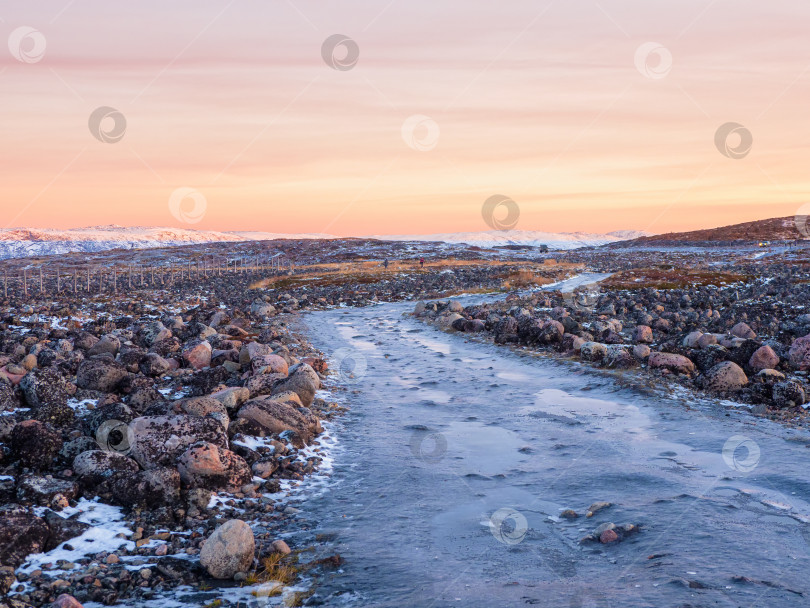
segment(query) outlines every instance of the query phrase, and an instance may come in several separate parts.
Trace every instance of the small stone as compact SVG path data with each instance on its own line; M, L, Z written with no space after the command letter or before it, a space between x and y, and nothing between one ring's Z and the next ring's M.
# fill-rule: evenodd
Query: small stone
M594 503L588 508L588 512L586 514L587 517L591 517L599 511L612 506L612 503L602 501L604 502L598 502Z
M279 553L285 555L289 555L292 551L288 545L284 540L279 539L272 542L271 545L275 553Z
M575 519L579 517L579 516L574 510L570 509L565 509L560 515L560 517L567 519Z
M54 608L83 608L82 604L74 597L68 594L60 594L53 603Z
M105 560L105 563L110 564L114 564L119 563L120 560L118 556L114 554L109 554Z
M613 530L605 530L600 534L599 539L600 543L606 544L617 541L618 537L617 533Z
M168 550L168 546L166 544L162 544L156 548L155 553L156 556L163 556L167 555Z

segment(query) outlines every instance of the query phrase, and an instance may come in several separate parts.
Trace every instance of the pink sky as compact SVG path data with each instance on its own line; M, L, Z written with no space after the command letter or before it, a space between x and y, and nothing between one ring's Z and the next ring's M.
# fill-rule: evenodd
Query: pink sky
M0 2L0 37L7 39L23 25L39 31L47 44L44 55L29 63L19 61L6 44L0 47L0 65L3 96L0 194L5 226L66 228L101 224L166 225L204 229L321 232L344 235L451 232L489 230L481 215L482 202L495 193L512 197L521 209L517 229L550 231L681 230L794 214L808 198L810 67L810 5L794 0L763 3L731 1L567 0L498 3L483 0L326 2L310 0L137 1ZM98 106L112 106L126 117L126 132L118 143L100 143L90 132L87 119ZM730 120L742 124L753 136L753 148L743 159L726 158L715 146L715 130ZM358 64L346 71L331 69L320 56L325 38L342 33L358 43ZM651 40L668 49L672 68L660 78L648 78L634 65L638 48ZM169 207L171 194L180 187L195 188L207 201L199 222L189 224ZM436 126L415 132L429 150L414 149L403 140L402 125L413 115L427 115ZM31 52L32 39L24 40L22 52Z

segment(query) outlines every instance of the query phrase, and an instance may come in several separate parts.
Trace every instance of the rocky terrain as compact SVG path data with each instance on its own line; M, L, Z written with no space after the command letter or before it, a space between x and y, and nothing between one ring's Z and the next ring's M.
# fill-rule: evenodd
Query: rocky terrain
M413 314L444 329L485 336L499 344L507 344L583 361L607 370L637 370L651 374L646 381L654 386L671 380L706 396L725 398L751 406L753 413L781 420L788 424L806 425L810 366L810 274L807 248L754 259L746 253L711 254L706 251L668 254L663 265L660 253L623 256L621 261L600 249L577 252L567 256L591 269L616 273L597 285L569 293L549 292L513 293L495 303L464 307L451 299L418 303Z
M140 601L175 592L204 594L188 601L204 604L206 590L247 587L241 599L257 592L297 606L307 595L307 587L295 587L297 581L340 563L340 557L301 558L301 547L289 548L282 538L295 509L286 505L285 491L319 469L330 420L344 410L322 388L329 382L328 354L316 352L296 330L296 316L306 309L371 305L378 301L447 295L476 289L497 290L525 264L475 260L475 252L458 247L459 259L445 260L429 245L418 252L428 263L402 256L412 246L395 242L284 242L286 255L303 263L291 270L245 267L218 272L183 262L224 253L243 261L252 243L223 252L220 244L138 252L126 262L164 264L154 278L91 283L90 288L44 282L43 292L33 287L27 297L16 287L0 304L0 589L11 607ZM534 264L536 282L551 282L572 272L571 267L541 262ZM124 260L122 252L95 253L94 268L111 269ZM30 260L7 260L3 268L13 271ZM45 263L48 268L73 263L62 258ZM186 275L164 271L172 265L186 267ZM386 269L381 262L386 257L396 260Z
M680 385L694 394L750 407L753 414L805 427L810 357L810 265L806 248L785 248L754 255L746 248L616 254L606 247L543 254L532 250L483 249L466 245L352 240L257 241L3 261L0 269L10 277L39 265L49 273L26 294L13 281L0 304L0 586L6 607L131 603L172 594L191 604L231 605L255 596L289 605L305 605L320 571L341 565L341 557L286 545L284 533L296 525L286 492L325 465L332 421L351 404L337 397L342 388L329 369L330 354L315 351L298 329L298 315L310 310L402 300L419 301L413 314L446 330L593 365L612 373L634 374L654 388ZM556 282L589 271L612 273L598 285L570 292L555 290ZM470 292L503 295L466 308L449 297ZM56 269L67 275L79 269L94 268L89 284L59 282ZM590 539L612 543L637 529L598 529ZM287 262L283 267L263 265L260 260L280 252Z

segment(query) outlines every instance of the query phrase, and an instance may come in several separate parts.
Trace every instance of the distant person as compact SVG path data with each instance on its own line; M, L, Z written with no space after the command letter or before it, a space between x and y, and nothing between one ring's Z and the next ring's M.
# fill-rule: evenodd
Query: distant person
M389 265L389 260L386 258L383 263L385 269L387 270Z
M424 268L425 260L422 256L419 261L420 265L420 268Z

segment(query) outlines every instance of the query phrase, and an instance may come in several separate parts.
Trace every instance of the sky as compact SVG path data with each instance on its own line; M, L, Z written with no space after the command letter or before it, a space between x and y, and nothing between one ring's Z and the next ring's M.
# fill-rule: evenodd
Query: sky
M497 3L490 0L175 0L171 1L63 0L16 2L0 0L0 79L2 94L0 157L1 227L65 228L109 224L349 235L463 232L505 227L553 232L679 231L795 214L807 201L810 151L810 4L797 0L511 0ZM513 200L518 220L501 204L488 217L483 204L494 195Z

